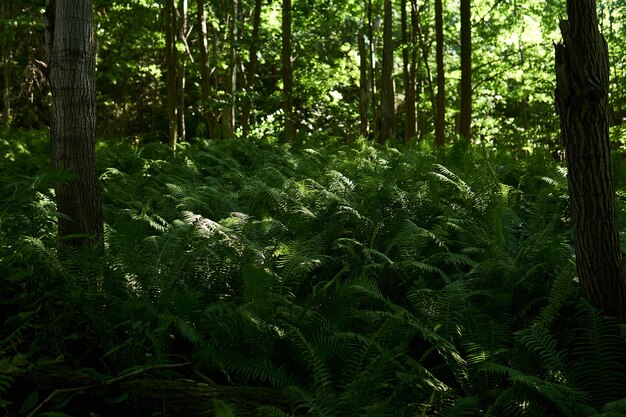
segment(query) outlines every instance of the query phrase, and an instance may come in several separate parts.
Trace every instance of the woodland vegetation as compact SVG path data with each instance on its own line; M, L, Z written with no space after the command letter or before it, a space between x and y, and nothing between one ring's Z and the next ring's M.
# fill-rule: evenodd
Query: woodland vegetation
M29 417L136 416L396 417L401 416L626 416L626 282L622 253L626 251L626 3L620 0L307 0L0 0L0 85L2 89L0 145L0 414Z

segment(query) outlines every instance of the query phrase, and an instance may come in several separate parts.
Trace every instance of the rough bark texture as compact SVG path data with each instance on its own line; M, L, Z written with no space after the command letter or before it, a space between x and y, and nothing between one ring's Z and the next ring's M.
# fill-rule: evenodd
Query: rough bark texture
M471 0L461 0L461 66L461 76L460 101L461 99L459 134L464 140L469 140L471 135L472 105L472 54L471 31Z
M102 244L103 230L103 217L95 154L95 53L92 20L92 0L48 0L46 8L46 44L48 56L49 81L52 93L51 153L52 165L55 169L61 169L74 175L71 180L55 185L57 210L60 214L58 225L58 232L62 244L81 247L86 246L98 246ZM79 237L68 239L69 235L84 235Z
M251 93L255 88L256 71L258 60L257 54L258 50L262 5L262 0L255 0L255 4L253 16L253 26L251 42L249 53L249 62L247 67L246 82L246 94L242 108L242 133L244 138L247 138L249 132L251 111L253 103Z
M211 80L209 64L209 58L207 36L208 36L207 29L205 4L205 0L197 0L197 23L199 30L200 67L200 77L202 105L202 111L209 137L214 137L216 128L217 120L213 110L209 104L211 96Z
M445 143L445 78L444 55L443 13L443 7L442 0L435 0L436 51L437 75L437 91L436 100L435 123L435 146L443 146Z
M293 111L293 80L291 56L291 44L292 40L291 31L291 0L283 0L282 17L282 70L283 92L282 97L283 101L284 121L284 126L283 141L288 142L293 141L295 134L295 125Z
M394 48L392 34L392 4L391 0L385 0L384 7L383 40L383 55L382 72L381 95L381 122L380 143L384 143L392 138L394 133L394 111L395 104L393 82L393 52Z
M568 21L561 21L563 43L555 46L557 86L556 93L556 104L560 116L562 136L568 165L568 178L573 224L575 230L576 262L583 295L594 305L606 313L626 321L626 285L618 234L608 132L608 106L609 65L607 44L598 29L595 0L567 0Z
M166 57L167 89L168 114L169 128L169 142L171 147L175 150L178 139L177 93L176 56L176 13L175 0L166 0L164 12L165 14L165 29L166 49L165 53Z

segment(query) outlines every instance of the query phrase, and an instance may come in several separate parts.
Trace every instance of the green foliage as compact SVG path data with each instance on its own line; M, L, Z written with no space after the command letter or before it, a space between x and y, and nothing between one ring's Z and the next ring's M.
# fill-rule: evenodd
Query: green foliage
M580 301L574 271L564 176L560 167L538 154L519 160L507 155L457 148L437 154L374 148L364 141L349 147L330 144L316 149L252 143L202 141L181 147L175 156L158 144L138 148L103 142L98 147L106 222L106 254L102 260L87 251L58 255L55 240L53 182L67 180L68 176L45 169L41 136L15 132L0 143L0 151L14 160L1 166L0 249L2 329L0 333L0 404L13 415L27 415L51 393L46 389L24 389L33 379L86 377L95 384L140 368L190 361L195 372L218 384L278 388L285 400L260 404L253 415L276 416L432 416L564 416L617 415L625 411L624 328ZM74 415L102 411L82 398L92 398L93 392L79 391L48 401L40 412ZM217 398L212 413L227 416L248 414L229 398ZM183 370L153 370L151 376L168 379L196 378ZM111 403L133 404L136 392Z

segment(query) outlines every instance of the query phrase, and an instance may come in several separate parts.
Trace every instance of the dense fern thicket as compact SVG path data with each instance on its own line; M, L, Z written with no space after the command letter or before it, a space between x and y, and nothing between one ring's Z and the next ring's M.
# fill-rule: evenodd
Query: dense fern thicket
M59 255L56 250L53 182L71 179L71 174L49 171L46 140L41 134L15 133L0 140L0 307L0 408L10 415L165 415L166 411L142 409L141 392L112 393L117 382L135 374L158 381L197 381L207 385L272 389L275 394L252 406L219 394L205 411L209 416L626 416L625 328L594 310L578 296L564 169L544 155L514 156L474 149L452 148L443 153L376 148L363 141L352 146L294 147L237 141L200 141L181 147L175 156L163 145L136 146L103 142L98 147L106 222L106 255L86 252ZM623 168L617 160L618 179L626 179ZM163 388L162 403L168 402L168 389Z

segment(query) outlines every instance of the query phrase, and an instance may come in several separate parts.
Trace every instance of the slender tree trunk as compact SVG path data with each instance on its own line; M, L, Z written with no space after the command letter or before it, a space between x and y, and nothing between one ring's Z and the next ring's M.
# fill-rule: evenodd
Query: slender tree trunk
M8 31L3 35L2 61L4 72L3 106L2 121L2 125L5 127L10 127L12 115L11 106L11 86L12 58L14 39L14 35ZM1 4L0 17L6 18L12 17L12 4L10 1L2 0Z
M367 0L367 8L369 47L369 58L370 66L369 70L370 84L370 93L372 113L372 119L371 130L373 139L379 140L380 132L380 115L378 109L378 99L376 83L376 45L377 45L375 33L379 26L379 19L374 20L372 0Z
M208 34L207 29L205 2L204 0L197 0L197 23L199 30L200 68L201 100L201 110L207 129L209 137L214 137L217 122L215 114L209 103L211 98L211 78L209 64L209 56L207 38Z
M178 110L180 125L180 133L179 137L180 141L186 141L186 122L185 118L186 114L186 95L185 91L186 87L186 59L180 59L180 69L178 86L179 88L179 110ZM188 15L188 0L182 0L181 23L180 27L179 38L184 45L187 45Z
M381 95L381 121L380 144L384 143L393 137L394 129L394 104L393 71L393 52L394 48L392 34L392 0L385 0L384 7L383 42L383 55L382 72Z
M12 117L11 104L11 83L12 49L9 43L5 41L3 49L3 56L4 78L3 101L3 120L2 124L6 127L10 126Z
M443 7L442 0L435 0L436 53L437 71L437 85L435 131L435 145L441 148L445 143L445 78L444 55L443 13Z
M407 0L402 0L401 5L401 25L403 52L403 70L405 93L405 120L404 143L407 144L417 136L416 121L416 110L415 81L415 46L413 41L413 36L409 36L407 5Z
M282 17L282 64L283 96L284 126L283 140L287 142L293 141L295 134L295 127L293 111L293 80L291 56L291 44L292 40L291 33L291 0L283 0Z
M166 0L164 12L165 16L165 31L166 49L165 53L166 63L168 116L169 128L169 144L174 151L178 141L178 126L177 103L177 85L176 62L176 13L175 0Z
M53 168L71 172L74 176L71 180L55 185L55 191L57 210L60 214L58 222L58 231L61 245L81 247L103 247L103 217L95 153L95 70L96 66L92 17L92 0L48 0L46 5L45 22L46 47L48 56L49 79L52 95L51 156Z
M253 15L253 26L251 43L249 51L249 62L247 67L246 94L242 108L242 133L244 138L248 138L250 123L250 118L253 104L252 97L252 92L255 87L256 73L256 69L258 61L258 56L257 58L262 6L262 0L255 0L255 5Z
M407 105L407 112L411 111L414 115L415 137L418 141L420 136L420 131L418 123L417 105L421 92L418 88L417 77L419 65L418 56L419 46L418 39L419 31L418 12L415 0L411 2L411 55L410 78L410 82L413 95L413 99L410 105Z
M460 99L461 103L459 132L462 139L470 141L471 133L472 107L472 53L471 30L471 0L461 0L460 12L461 16L461 78Z
M435 93L434 82L432 73L429 62L429 46L424 38L419 20L417 4L417 0L411 0L413 12L415 15L415 25L417 34L417 38L422 52L422 59L426 72L426 81L428 85L433 119L436 123L437 117L437 101Z
M622 322L626 322L626 280L623 269L623 258L620 247L615 206L615 192L613 186L608 127L608 107L609 65L607 44L598 29L595 0L567 0L568 21L561 21L562 43L555 46L557 88L556 99L568 167L568 180L576 249L576 263L582 292L589 302L607 314L618 317Z
M212 30L213 34L212 41L212 45L213 53L211 54L212 58L212 68L217 69L219 65L219 54L220 56L218 37L219 33L217 28L213 27ZM220 86L219 71L215 70L212 73L213 77L212 78L213 84L215 91L219 91Z
M239 8L239 0L232 0L232 15L230 21L230 48L228 86L229 103L224 107L222 115L223 133L225 138L233 138L235 133L235 119L236 105L237 83L237 54L238 32Z
M369 131L368 106L368 64L365 37L364 33L359 33L358 42L360 61L360 85L359 104L360 126L360 133L362 137L367 138Z

